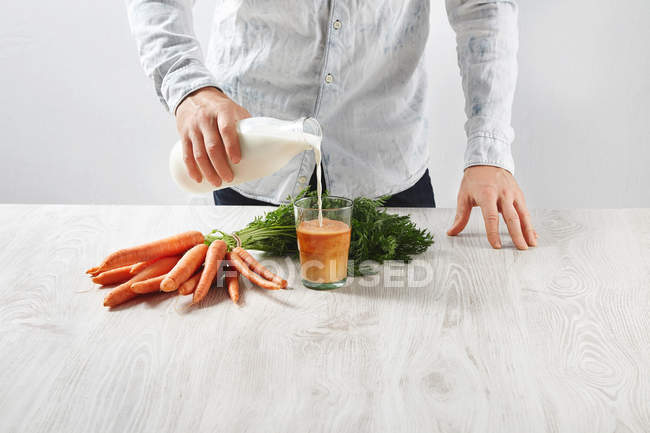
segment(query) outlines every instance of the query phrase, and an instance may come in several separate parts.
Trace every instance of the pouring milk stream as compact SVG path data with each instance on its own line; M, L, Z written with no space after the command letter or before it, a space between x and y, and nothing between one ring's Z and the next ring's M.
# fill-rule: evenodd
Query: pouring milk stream
M179 186L188 192L197 194L210 192L267 176L277 171L287 164L294 156L306 150L313 150L317 167L317 189L319 226L322 226L321 148L322 133L319 123L313 118L302 118L295 121L286 121L265 117L257 117L239 120L237 124L237 129L241 152L241 161L237 164L231 165L234 176L232 182L223 182L218 189L204 179L199 184L190 178L183 160L181 143L177 142L170 153L169 166L172 177Z

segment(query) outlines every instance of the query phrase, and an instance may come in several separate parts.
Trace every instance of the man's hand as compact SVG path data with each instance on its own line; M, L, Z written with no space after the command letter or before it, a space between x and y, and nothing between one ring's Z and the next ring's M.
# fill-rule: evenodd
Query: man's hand
M247 110L235 103L223 93L214 87L205 87L194 92L184 99L176 110L176 121L182 144L183 158L190 177L200 183L204 177L217 188L223 181L230 182L233 178L233 173L229 163L236 164L240 161L241 155L236 126L238 120L251 117Z
M499 213L502 213L510 235L516 247L521 250L525 250L530 246L536 246L538 236L532 225L530 215L526 206L523 194L511 173L504 169L492 166L472 166L465 170L458 195L457 210L454 223L447 233L450 236L455 236L463 230L469 221L471 209L475 206L480 206L484 218L488 241L496 250L502 246L498 230L499 218Z

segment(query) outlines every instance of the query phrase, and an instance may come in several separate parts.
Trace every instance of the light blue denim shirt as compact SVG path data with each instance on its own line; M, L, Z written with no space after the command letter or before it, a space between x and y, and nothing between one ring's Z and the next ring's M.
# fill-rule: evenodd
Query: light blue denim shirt
M205 58L194 33L190 0L127 0L129 18L144 69L153 80L157 94L172 114L185 96L197 89L208 86L218 87L253 115L290 119L313 115L322 124L324 138L322 145L325 180L330 193L350 197L364 196L373 197L400 192L412 186L426 171L429 157L425 100L427 79L423 58L429 27L429 0L386 0L367 2L336 0L217 0L211 37ZM457 51L465 99L467 144L464 165L494 165L513 171L514 164L510 149L514 134L510 125L511 109L517 74L517 8L514 0L446 0L450 23L457 34ZM273 175L235 187L243 195L277 204L306 187L315 166L313 152L303 152Z

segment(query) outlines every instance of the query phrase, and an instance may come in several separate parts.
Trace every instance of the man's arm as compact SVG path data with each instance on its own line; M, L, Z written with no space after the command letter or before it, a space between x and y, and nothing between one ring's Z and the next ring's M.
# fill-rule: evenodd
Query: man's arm
M240 158L239 144L236 129L236 120L251 116L245 109L236 104L218 89L218 82L204 64L200 45L193 31L192 0L126 0L130 25L136 41L142 65L148 76L153 79L155 89L161 101L171 113L176 114L177 126L183 145L183 157L190 176L198 182L204 177L217 187L223 180L230 181L233 177L229 162L238 163Z
M453 225L447 233L452 236L461 232L468 223L472 206L480 206L484 217L488 240L494 248L501 248L498 230L499 212L503 215L514 243L520 250L536 244L536 234L532 226L523 195L514 178L514 163L511 152L511 144L515 136L510 123L517 72L516 54L518 46L517 17L517 6L515 0L447 0L446 5L450 23L456 33L458 58L465 98L467 146L465 154L465 171L458 197L457 214Z

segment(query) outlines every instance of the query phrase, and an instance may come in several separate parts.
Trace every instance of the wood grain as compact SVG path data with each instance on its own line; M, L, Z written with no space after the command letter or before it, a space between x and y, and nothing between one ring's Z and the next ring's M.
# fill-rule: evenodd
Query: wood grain
M482 232L481 218L475 213L466 232L453 239L444 235L454 216L451 210L409 210L416 222L433 230L437 242L422 258L430 265L430 281L422 285L423 268L393 264L374 278L355 279L348 287L332 292L313 292L300 286L295 261L266 261L288 276L292 290L272 292L244 285L240 307L231 303L224 290L213 289L199 308L186 309L191 298L180 299L172 294L145 296L111 312L101 306L106 292L91 284L83 272L112 250L185 230L236 229L265 210L257 207L53 206L0 205L0 431L5 432L173 432L204 431L233 432L263 431L282 432L650 432L650 210L546 210L533 213L541 245L528 251L516 251L505 237L502 251L490 250Z

